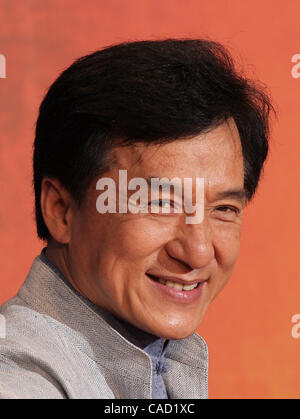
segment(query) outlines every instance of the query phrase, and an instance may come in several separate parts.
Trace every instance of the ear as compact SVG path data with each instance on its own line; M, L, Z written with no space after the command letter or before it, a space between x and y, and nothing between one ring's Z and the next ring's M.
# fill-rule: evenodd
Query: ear
M54 179L45 177L42 181L41 190L41 201L40 201L43 218L46 225L52 237L58 242L64 244L68 243L70 239L73 203L72 199L70 195L57 179Z

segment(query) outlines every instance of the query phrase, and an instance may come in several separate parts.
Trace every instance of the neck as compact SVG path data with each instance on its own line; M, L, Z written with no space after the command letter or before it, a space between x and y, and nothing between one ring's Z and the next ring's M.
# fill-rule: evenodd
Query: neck
M85 297L84 293L72 278L69 259L68 249L67 245L59 243L52 239L48 243L45 252L46 257L61 273L72 286L78 292Z

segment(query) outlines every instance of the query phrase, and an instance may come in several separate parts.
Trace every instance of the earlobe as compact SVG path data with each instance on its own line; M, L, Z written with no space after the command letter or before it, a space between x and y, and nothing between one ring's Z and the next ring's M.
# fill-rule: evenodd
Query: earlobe
M71 199L70 195L57 179L47 178L42 179L41 192L41 208L44 220L51 235L57 242L64 244L68 243L70 239L71 223Z

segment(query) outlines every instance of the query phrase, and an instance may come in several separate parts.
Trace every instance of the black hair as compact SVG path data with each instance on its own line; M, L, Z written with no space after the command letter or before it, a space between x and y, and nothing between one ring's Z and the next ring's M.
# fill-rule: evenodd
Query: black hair
M244 185L248 201L254 195L268 150L269 124L269 114L273 108L270 100L263 87L239 74L229 53L223 45L212 41L199 39L168 39L164 40L129 42L111 46L78 59L58 77L50 87L40 106L34 145L34 179L36 220L38 236L48 241L50 235L42 215L40 201L42 180L45 176L58 179L79 206L85 196L85 192L93 179L103 172L114 140L119 139L128 144L138 142L148 143L173 141L180 138L189 138L217 126L231 117L235 120L241 140L245 169Z

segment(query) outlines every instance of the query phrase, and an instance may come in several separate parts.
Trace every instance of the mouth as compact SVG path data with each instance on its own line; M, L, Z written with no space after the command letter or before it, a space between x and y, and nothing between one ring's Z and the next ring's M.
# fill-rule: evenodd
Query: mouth
M178 291L183 291L190 292L198 288L201 283L206 282L206 279L204 280L184 281L178 278L171 278L156 276L152 274L146 273L146 274L150 279L163 285L167 287L172 288Z

